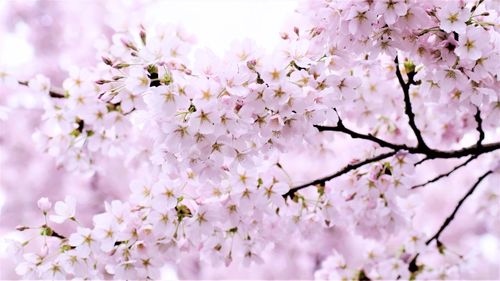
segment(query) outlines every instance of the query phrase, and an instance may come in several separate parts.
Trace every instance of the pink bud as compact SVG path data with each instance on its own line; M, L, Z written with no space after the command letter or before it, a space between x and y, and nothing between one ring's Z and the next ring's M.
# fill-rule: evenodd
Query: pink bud
M257 62L255 61L257 60L254 59L247 61L247 67L252 70L254 70Z
M110 81L102 79L95 81L96 84L101 85L105 84L110 82Z
M52 204L47 197L43 197L38 200L37 205L40 210L45 213L51 208Z
M146 45L146 32L143 30L141 30L140 33L140 37L143 44Z
M16 230L19 231L23 231L31 228L27 226L18 225L20 226L16 226Z
M113 65L113 63L111 59L103 56L102 59L105 64L111 66Z

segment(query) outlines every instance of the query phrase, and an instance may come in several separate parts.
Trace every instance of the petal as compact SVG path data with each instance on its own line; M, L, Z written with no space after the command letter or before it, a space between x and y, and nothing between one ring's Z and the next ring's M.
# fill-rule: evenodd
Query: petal
M67 208L67 207L66 203L59 201L57 202L56 202L54 206L54 210L56 214L61 215L66 214Z

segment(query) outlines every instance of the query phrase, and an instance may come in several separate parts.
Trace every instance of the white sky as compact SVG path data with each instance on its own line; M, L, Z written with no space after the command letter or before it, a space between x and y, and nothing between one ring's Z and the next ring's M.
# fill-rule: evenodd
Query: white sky
M298 3L298 0L213 0L175 0L164 0L154 5L153 9L147 11L145 18L164 23L181 24L187 32L194 35L197 39L197 46L209 48L216 53L220 55L229 48L232 41L248 38L252 39L260 46L270 50L279 42L279 32L284 26L286 19L291 16ZM26 40L27 26L21 24L17 26L15 32L0 34L0 68L15 68L35 59L33 48ZM6 2L0 0L0 14L6 12L5 7ZM0 189L0 211L5 199Z
M209 48L219 55L228 48L233 40L249 38L255 40L258 46L270 49L279 41L279 32L285 24L285 20L291 15L297 6L298 0L276 0L272 1L258 0L227 0L197 1L189 0L187 1L162 1L158 8L150 12L151 16L163 22L178 23L184 26L188 33L196 35L198 46L205 46Z
M230 45L233 40L249 38L254 40L260 46L270 51L279 40L279 32L283 27L287 18L291 15L298 4L298 0L204 0L164 0L156 3L145 14L143 18L164 23L181 24L189 34L193 34L197 39L197 46L209 48L220 56ZM25 41L26 31L21 24L15 33L7 33L1 34L0 43L0 61L3 67L15 67L28 62L33 59L34 52L30 45ZM0 11L5 12L4 6L5 2L0 0Z

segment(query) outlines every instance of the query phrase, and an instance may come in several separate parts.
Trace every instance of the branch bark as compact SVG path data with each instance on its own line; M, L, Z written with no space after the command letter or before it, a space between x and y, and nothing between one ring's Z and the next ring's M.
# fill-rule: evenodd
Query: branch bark
M476 128L479 134L479 137L477 142L477 146L481 146L483 141L485 137L485 135L484 131L482 127L482 123L481 112L477 106L476 108L477 110L475 116L474 115L475 120L477 123L477 128Z
M390 152L381 154L377 156L363 160L354 164L349 164L335 173L331 175L312 181L290 189L288 192L282 195L285 199L288 197L292 198L295 193L301 189L309 186L321 184L325 184L326 182L349 172L357 169L367 164L379 161L394 155L398 152L396 151L392 151Z
M477 155L472 155L470 158L461 164L459 165L454 167L453 169L446 173L439 175L432 179L424 183L411 187L411 189L414 189L425 186L429 184L437 181L441 179L442 178L450 176L453 173L460 168L465 166L473 160L477 158L479 156Z
M382 147L385 147L397 150L402 150L400 149L408 150L411 148L403 144L402 145L398 144L394 144L378 138L370 134L362 134L354 131L345 127L340 118L336 126L328 126L314 125L320 132L325 131L341 132L349 135L353 138L369 140L378 144Z
M432 149L426 146L425 148L420 146L411 147L404 144L394 144L378 138L370 134L362 134L345 127L340 119L337 126L328 126L314 125L320 132L325 131L341 132L355 138L371 141L380 145L380 146L396 150L404 150L414 154L422 154L426 156L421 162L432 159L443 158L441 159L458 158L474 155L478 155L500 149L500 142L491 143L483 145L476 144L468 147L460 148L462 149L444 151L442 150Z
M454 219L456 214L460 208L469 196L471 196L476 189L483 180L489 175L493 173L493 172L494 171L490 170L481 175L475 183L464 196L457 204L455 208L452 213L448 216L437 232L430 238L426 241L426 245L428 245L434 240L435 240L439 243L439 238L442 233L446 228L453 220Z
M415 73L414 71L407 73L408 79L406 83L402 76L399 66L399 61L397 55L394 61L396 68L396 75L399 82L403 91L404 97L405 109L405 113L409 119L409 124L415 135L419 144L416 146L424 150L428 148L422 136L421 132L417 126L415 122L415 114L413 113L409 90L411 85L416 83L414 80Z
M478 124L479 141L474 145L455 150L450 150L446 151L435 149L431 149L425 142L420 131L416 125L409 92L411 85L415 85L419 84L413 79L417 72L413 70L408 73L408 82L405 81L400 70L398 57L396 56L395 60L396 68L396 75L404 94L405 112L409 119L409 124L415 135L418 142L416 146L409 146L405 144L395 144L376 137L371 134L363 134L345 127L340 116L336 126L330 126L314 125L320 132L327 131L338 132L346 134L355 139L362 139L373 142L383 147L393 150L392 152L378 156L384 156L383 159L393 155L400 150L405 150L413 154L423 154L425 157L414 165L416 166L430 159L443 159L458 158L470 156L468 160L453 169L449 172L439 176L425 183L411 188L417 188L436 181L443 177L451 175L455 171L464 166L477 157L482 154L491 152L500 149L500 142L491 143L483 145L482 142L485 136L482 125L479 108L474 118ZM302 185L294 187L288 192L283 195L285 198L291 196L301 189L311 185L323 184L327 181L365 165L379 160L371 158L359 163L363 165L350 165L328 177L318 179Z

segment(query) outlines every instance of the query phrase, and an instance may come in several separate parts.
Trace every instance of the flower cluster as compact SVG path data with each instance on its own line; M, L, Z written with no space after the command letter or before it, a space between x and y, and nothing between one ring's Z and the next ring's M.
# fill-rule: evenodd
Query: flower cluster
M245 264L262 263L262 252L290 233L305 234L310 226L344 229L368 240L383 241L393 239L399 248L396 254L383 247L362 263L350 265L338 251L325 259L316 274L317 278L375 278L394 279L443 277L460 277L455 269L463 260L453 261L441 268L418 258L426 254L450 257L437 236L427 241L412 226L413 211L407 211L402 203L412 191L414 170L423 160L417 154L433 158L451 158L452 153L428 148L458 145L464 135L478 131L481 137L473 151L483 148L484 132L494 131L499 115L499 50L498 14L489 1L450 2L443 6L431 1L317 1L302 2L295 25L281 33L282 42L275 51L267 53L250 41L239 42L221 58L204 49L193 50L193 38L182 29L165 26L151 28L142 26L131 34L115 34L96 68L72 70L61 88L52 87L46 78L38 76L27 83L32 90L49 96L42 127L35 135L36 142L69 170L98 171L97 159L111 157L124 160L134 175L128 200L105 202L105 212L94 215L92 226L85 226L77 219L74 199L56 202L53 209L47 197L37 202L46 222L40 227L22 227L18 230L39 229L44 242L42 250L22 255L17 272L27 278L45 278L134 279L159 278L162 265L178 263L183 252L195 252L203 260L228 265L234 261ZM299 187L281 162L282 155L306 151L316 153L331 137L325 130L342 132L378 144L363 150L363 158L353 160L335 176ZM68 235L60 234L52 223L65 223L75 230ZM351 125L370 133L364 135L348 129ZM425 247L433 240L437 241L437 251ZM19 254L29 247L29 242L18 245ZM402 235L412 239L396 239Z

